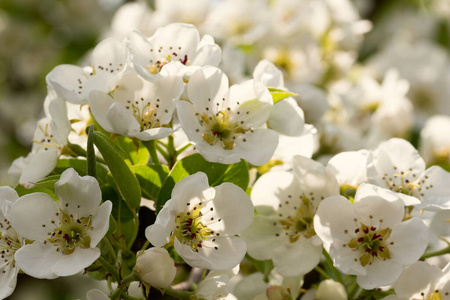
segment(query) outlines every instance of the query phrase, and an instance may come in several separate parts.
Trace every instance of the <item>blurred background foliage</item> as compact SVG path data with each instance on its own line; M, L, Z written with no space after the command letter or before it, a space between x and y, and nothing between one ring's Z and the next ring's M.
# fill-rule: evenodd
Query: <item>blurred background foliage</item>
M128 1L122 0L0 0L0 185L12 185L6 172L14 159L28 154L37 120L43 116L42 105L46 95L45 76L58 64L72 64L83 65L83 57L103 38L103 34L108 30L112 17L119 6ZM384 27L401 14L411 14L412 18L426 19L430 14L432 0L353 0L363 19L369 19L373 24L373 30L367 34L360 50L358 61L364 62L380 49L389 37L389 28ZM19 284L13 296L7 299L34 300L61 300L79 298L83 299L86 292L94 283L87 278L77 277L73 285L73 278L61 278L53 281L39 280L20 275ZM430 39L450 53L450 18L444 11L442 16L432 16L433 21ZM76 289L82 281L83 290L73 294L67 291Z

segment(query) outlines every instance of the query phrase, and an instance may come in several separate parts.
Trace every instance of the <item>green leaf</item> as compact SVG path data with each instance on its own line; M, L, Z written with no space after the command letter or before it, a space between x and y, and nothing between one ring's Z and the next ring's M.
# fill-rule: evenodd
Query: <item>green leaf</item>
M124 152L103 134L96 132L94 134L94 142L108 166L121 195L129 207L136 210L139 207L141 199L141 193L139 183L123 156Z
M27 189L20 185L18 185L15 189L19 196L20 197L27 194L35 193L42 192L40 193L45 193L49 195L54 199L57 201L58 199L53 189L48 188L44 186L35 186L31 188Z
M273 102L274 104L288 97L296 96L299 94L293 93L279 89L272 88L268 88L268 89L272 96Z
M75 170L79 175L80 176L84 176L88 175L87 167L87 163L85 159L75 158L69 158L67 159L59 159L56 167L55 168L53 172L57 174L62 174L66 169L71 168L75 169ZM109 172L100 164L96 164L96 172L98 177L96 178L98 179L100 183L105 183L105 179L106 175Z
M87 150L87 170L89 175L94 177L97 178L96 165L96 157L94 147L94 124L91 124L87 130L88 131Z
M159 211L170 198L172 190L176 183L183 178L198 172L203 172L208 176L209 185L213 187L219 185L224 182L230 182L235 184L240 187L245 191L249 182L249 176L246 162L242 160L239 163L227 165L218 163L212 163L207 161L199 154L194 154L177 161L162 187L158 196L156 204L156 210Z
M145 197L152 200L157 200L160 190L170 171L167 166L163 165L151 165L137 165L133 166L133 170L140 184L142 193Z
M247 253L245 257L251 262L252 262L255 267L258 271L264 275L264 281L266 282L270 281L269 280L268 276L274 267L272 260L257 260L250 256Z
M36 186L44 187L53 190L54 188L54 184L60 179L60 175L59 174L57 175L51 175L41 180L36 183Z
M116 138L115 143L119 145L127 154L130 161L132 165L142 164L146 164L149 160L150 155L148 150L142 144L139 140L133 140L126 137L120 136Z

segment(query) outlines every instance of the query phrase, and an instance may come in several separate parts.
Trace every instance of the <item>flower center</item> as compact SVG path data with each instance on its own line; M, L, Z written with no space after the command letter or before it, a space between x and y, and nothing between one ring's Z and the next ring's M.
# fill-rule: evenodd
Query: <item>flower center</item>
M128 110L132 110L132 114L137 121L140 125L140 130L143 131L148 129L157 127L161 127L160 120L158 117L158 111L160 99L156 99L157 104L152 103L149 101L145 101L142 96L139 101L137 100L133 102L127 99L125 107Z
M195 206L193 209L187 212L182 212L178 214L175 220L176 225L176 229L174 234L182 244L189 245L194 252L198 252L198 249L203 247L202 246L203 241L214 234L214 232L202 223L202 218L203 214Z
M148 68L150 73L153 74L157 74L162 71L163 66L167 64L172 61L178 61L184 65L188 65L189 64L189 60L187 55L183 55L174 51L173 47L169 47L170 54L169 52L166 56L162 55L158 58L155 59L157 60L152 59L150 60L150 64ZM164 50L162 46L156 51L160 53ZM154 49L150 49L150 52L154 52ZM181 47L178 47L178 50L181 50Z
M358 235L348 243L346 245L355 251L362 253L359 260L362 266L366 266L367 264L371 264L373 260L377 258L385 260L390 258L390 253L388 248L386 245L386 241L390 236L392 230L389 228L378 229L375 227L366 225L361 223L361 226L354 231Z
M59 143L50 132L49 124L47 122L44 129L42 126L39 126L39 130L41 131L43 135L41 139L39 140L35 140L31 141L36 145L37 145L37 149L36 152L37 152L42 149L46 151L50 148L54 148L61 149L61 145Z
M229 111L220 111L214 115L206 114L197 114L200 123L205 130L202 136L204 141L211 145L215 145L216 143L220 143L223 149L228 150L234 149L236 136L245 132L248 131L240 127L239 122L230 122L230 115Z
M0 265L2 265L1 270L2 273L6 273L8 266L12 264L12 267L15 267L15 263L14 256L15 252L22 246L22 244L18 237L16 232L11 226L8 220L4 219L3 222L0 222L0 256L3 261Z
M289 238L290 243L293 243L297 241L302 234L305 238L310 238L315 235L316 235L313 224L313 221L316 209L314 207L310 202L306 196L301 196L301 202L298 208L294 207L296 209L295 214L287 216L288 217L279 220L279 224L280 224L284 232ZM276 221L273 225L277 225Z
M63 213L58 227L54 229L54 232L50 234L48 241L52 243L57 247L57 251L62 251L63 254L68 255L74 252L77 247L85 248L90 248L90 244L91 240L89 234L93 230L92 223L92 216L84 217L80 219L75 219L72 215L68 216Z

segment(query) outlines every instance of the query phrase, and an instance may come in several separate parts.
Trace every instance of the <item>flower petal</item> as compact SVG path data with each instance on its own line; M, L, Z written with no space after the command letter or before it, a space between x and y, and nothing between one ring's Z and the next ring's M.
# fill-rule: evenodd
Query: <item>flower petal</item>
M56 201L48 195L43 193L31 193L23 196L16 201L11 208L8 217L13 227L19 235L31 240L48 239L48 232L53 232L57 225L51 223L52 220L58 220L57 214L61 213Z
M55 192L59 199L59 205L61 209L65 214L69 215L73 214L76 219L89 215L98 208L101 200L101 191L98 182L94 177L88 176L80 177L76 171L72 168L69 168L62 173L59 181L55 185Z
M90 235L91 241L90 246L95 247L105 235L109 228L109 221L112 208L112 202L108 200L103 203L96 211L92 218L92 225L93 229Z
M53 279L59 276L52 272L52 268L63 255L62 253L56 251L56 247L49 243L45 244L42 242L37 241L32 244L26 245L17 250L14 257L15 257L16 262L22 271L31 276L36 278L45 279Z
M96 248L91 248L85 249L77 247L74 252L68 255L62 255L50 268L53 273L58 276L69 276L74 275L79 272L91 265L100 255L100 249Z

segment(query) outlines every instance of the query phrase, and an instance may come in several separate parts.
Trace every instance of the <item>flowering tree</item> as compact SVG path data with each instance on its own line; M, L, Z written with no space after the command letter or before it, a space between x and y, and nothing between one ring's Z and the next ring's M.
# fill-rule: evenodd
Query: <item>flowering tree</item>
M404 134L411 129L412 105L406 95L410 84L394 70L387 71L381 84L371 77L344 83L335 77L351 68L342 65L370 24L359 19L351 7L333 5L330 1L305 1L299 12L306 10L323 21L315 24L306 14L298 18L288 11L292 1L275 1L272 28L258 18L271 14L266 4L249 2L239 7L226 0L211 8L208 1L198 1L198 7L210 12L198 26L170 19L164 1L156 1L159 12L170 20L156 20L151 35L137 25L124 36L114 32L93 49L89 66L59 65L46 76L48 95L44 105L45 117L38 122L30 154L15 160L9 170L18 182L16 188L0 187L0 297L5 298L14 292L19 271L36 278L49 279L81 273L108 283L109 291L90 290L85 297L90 300L113 299L149 299L159 292L180 299L411 299L450 299L448 255L450 251L449 241L450 175L444 162L430 167ZM252 53L257 60L250 70L238 72L239 49ZM295 41L297 35L308 35L309 45L292 45L278 38L285 35ZM141 298L129 295L128 291L133 281L143 285ZM321 54L314 50L315 42L321 39L333 45L333 50L323 47ZM272 45L263 44L261 39L270 29L276 32ZM340 101L329 101L317 85L327 90ZM363 146L348 145L353 134ZM348 15L332 16L337 9L347 9ZM435 161L445 161L442 149ZM428 146L426 154L433 156L433 146ZM144 9L136 3L126 9ZM189 7L174 7L180 14ZM438 267L429 258L441 259ZM243 13L242 9L253 9L254 14Z

